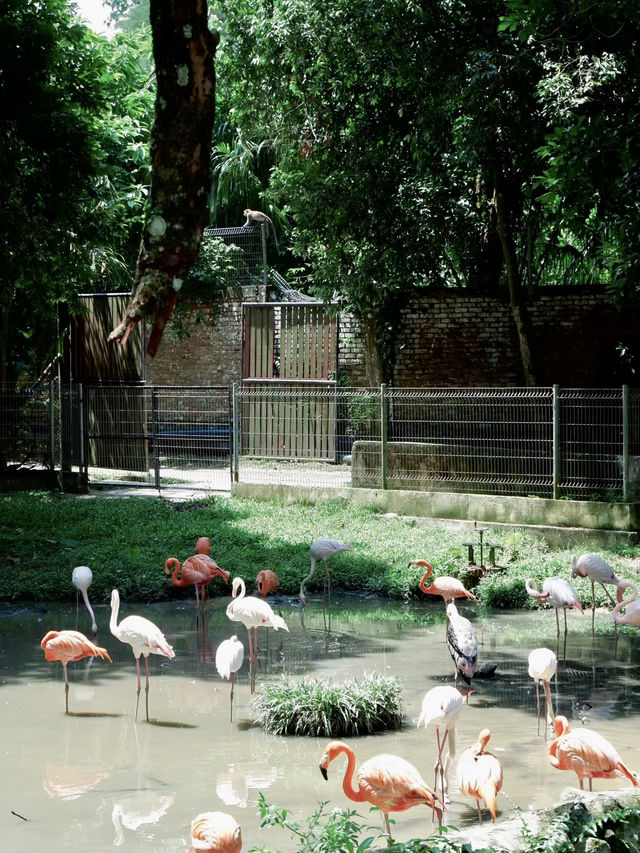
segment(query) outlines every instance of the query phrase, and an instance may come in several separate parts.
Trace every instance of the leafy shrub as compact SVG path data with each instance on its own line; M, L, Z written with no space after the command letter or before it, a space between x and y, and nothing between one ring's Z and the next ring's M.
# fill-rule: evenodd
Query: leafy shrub
M340 683L309 678L297 679L286 676L271 684L267 684L252 701L252 708L257 720L267 732L280 735L322 736L329 737L357 736L383 730L398 729L402 721L402 688L398 678L371 674L361 679L356 678Z

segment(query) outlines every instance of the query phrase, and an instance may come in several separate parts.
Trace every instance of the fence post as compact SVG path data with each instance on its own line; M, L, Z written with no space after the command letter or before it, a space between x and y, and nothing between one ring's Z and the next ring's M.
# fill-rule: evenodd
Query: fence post
M231 438L232 445L231 450L231 476L232 482L238 482L239 478L239 443L240 431L238 413L237 382L232 385L232 415Z
M622 387L622 469L623 491L623 502L629 502L629 440L629 386L625 383Z
M55 469L55 427L54 382L50 380L49 385L49 466L52 473ZM62 410L60 413L60 418L62 415Z
M159 424L158 411L157 390L156 386L152 386L151 391L152 417L152 429L154 438L153 445L154 487L160 491L160 470L158 446L159 436Z
M559 385L554 384L552 391L552 408L553 430L553 458L552 463L553 495L553 499L559 499L560 495L560 489L559 484L561 477L561 449L560 412Z
M88 465L86 464L85 443L85 422L83 384L78 382L78 445L78 453L79 457L78 461L79 473L79 477L82 484L88 485Z
M387 489L387 466L388 462L387 431L387 417L388 411L386 389L386 384L381 384L380 389L380 406L381 428L381 485L382 489Z
M265 289L264 300L268 299L267 291L268 285L267 249L267 227L265 223L261 223L261 236L262 246L263 268L263 282Z

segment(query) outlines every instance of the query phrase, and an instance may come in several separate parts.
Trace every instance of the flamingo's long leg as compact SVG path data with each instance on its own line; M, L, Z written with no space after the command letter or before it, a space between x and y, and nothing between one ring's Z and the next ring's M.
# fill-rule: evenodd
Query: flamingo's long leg
M539 684L538 678L535 681L536 690L537 708L537 734L539 735L540 710Z
M137 721L137 715L138 711L139 699L141 689L140 670L140 661L139 656L136 657L137 677L137 692L136 707L134 721Z
M147 723L149 720L149 706L148 702L149 692L149 659L147 655L145 655L145 669L146 681L145 688L146 710L146 717Z
M65 713L67 714L69 713L68 706L68 702L69 684L68 679L67 666L66 662L62 662L63 669L65 682Z

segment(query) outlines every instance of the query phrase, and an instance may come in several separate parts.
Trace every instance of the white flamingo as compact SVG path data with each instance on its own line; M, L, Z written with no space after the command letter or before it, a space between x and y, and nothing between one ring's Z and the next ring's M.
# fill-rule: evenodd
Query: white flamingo
M437 686L428 691L423 699L421 712L418 719L417 726L424 725L425 729L430 725L435 726L438 752L434 768L434 788L437 792L438 772L440 775L442 799L446 804L447 780L447 771L450 758L455 755L456 737L455 733L456 723L462 707L463 699L458 689L450 686ZM448 738L448 749L444 764L441 756ZM441 740L440 729L445 729Z
M546 705L547 723L550 725L552 723L554 716L550 690L550 681L555 675L557 668L557 656L552 650L543 647L532 650L528 658L528 672L530 677L534 679L536 690L537 705L538 735L539 733L540 711L539 682L542 682L546 700ZM546 739L547 728L545 725L545 741Z
M328 592L329 610L331 607L331 596L330 577L327 562L332 556L345 551L352 550L352 546L347 544L342 543L335 539L319 538L313 542L310 548L310 573L302 580L300 588L300 598L303 608L307 605L304 589L305 585L309 582L314 574L317 560L322 560L325 570L325 578L323 590L323 607L324 605L325 593Z
M77 591L76 597L77 599L77 611L78 609L78 594L81 593L86 607L91 617L92 623L92 633L96 636L98 629L93 610L88 599L88 589L91 585L93 580L93 575L91 569L86 566L76 566L72 572L72 582Z
M233 599L226 608L226 614L229 619L243 623L247 629L249 645L249 659L251 663L257 659L258 651L257 628L261 626L272 627L276 630L282 629L288 631L288 627L283 618L274 613L271 607L264 599L253 597L247 598L245 584L242 578L238 577L233 579L232 594ZM254 642L252 642L251 627L254 632Z
M576 608L583 614L583 609L578 599L577 592L570 582L561 577L551 577L544 580L541 593L538 589L537 583L531 579L526 579L525 583L526 589L529 595L541 601L546 601L555 609L557 630L557 638L559 643L560 632L558 610L563 608L565 629L565 642L567 631L567 623L566 612L567 608Z
M234 687L237 671L241 668L244 658L244 648L242 643L235 634L228 639L221 642L217 648L215 659L216 668L220 677L231 680L230 700L231 704L231 720L233 705Z
M148 698L149 690L149 668L148 657L151 653L165 656L170 659L176 657L173 648L168 643L164 635L154 623L147 619L138 615L130 615L117 624L120 601L118 589L113 589L111 596L111 608L110 629L112 634L121 641L130 645L136 660L137 676L137 694L135 718L137 720L139 697L141 689L140 668L140 656L144 655L146 682L145 686L146 702L146 718L149 722Z
M448 622L446 638L447 646L455 666L455 679L457 683L458 673L469 686L476 669L477 661L478 640L470 620L458 614L456 606L452 601L446 605L446 613ZM466 696L468 701L469 691Z
M618 602L622 601L622 591L619 586L620 581L615 574L612 567L599 555L594 553L590 553L577 557L572 555L571 570L571 578L582 577L589 577L592 588L592 639L595 635L595 582L600 583L612 604L615 604L605 584L610 584L617 587L617 598Z

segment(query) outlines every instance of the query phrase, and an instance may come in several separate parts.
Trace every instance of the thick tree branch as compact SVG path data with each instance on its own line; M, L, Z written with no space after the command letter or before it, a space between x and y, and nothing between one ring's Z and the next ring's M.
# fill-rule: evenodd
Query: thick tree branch
M196 259L206 221L210 174L210 149L214 118L215 88L214 57L220 35L207 29L207 0L151 0L150 11L157 82L155 118L151 142L152 179L131 299L122 320L109 336L109 340L125 343L131 330L144 317L155 317L146 351L151 357L156 353L166 324L172 313L184 278Z

